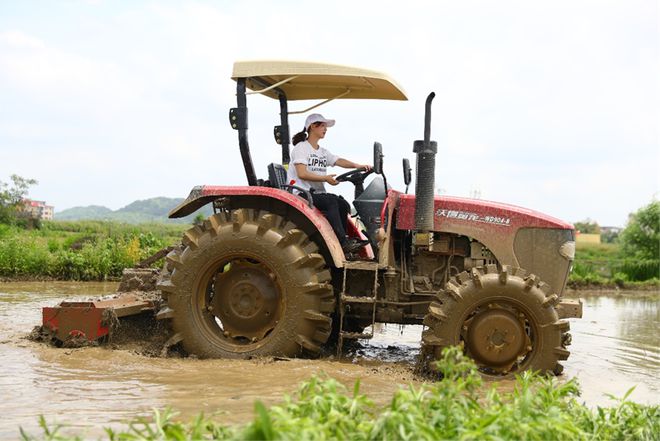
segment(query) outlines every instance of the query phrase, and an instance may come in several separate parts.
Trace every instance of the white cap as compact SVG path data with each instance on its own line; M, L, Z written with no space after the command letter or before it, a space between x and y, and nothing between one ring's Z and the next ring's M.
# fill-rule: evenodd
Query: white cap
M310 114L306 119L305 124L305 129L309 128L312 123L319 122L326 123L327 127L331 127L335 125L335 120L333 119L325 119L321 114L315 113L314 114Z

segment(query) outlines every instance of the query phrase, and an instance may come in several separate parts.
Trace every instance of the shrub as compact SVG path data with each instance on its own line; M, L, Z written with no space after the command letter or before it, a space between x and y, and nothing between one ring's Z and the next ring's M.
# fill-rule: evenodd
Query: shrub
M46 222L41 230L26 231L14 226L0 225L0 276L9 277L29 277L38 278L49 277L64 280L105 280L120 277L124 268L133 266L162 248L178 242L186 225L163 225L153 224L136 226L109 222L92 221L90 222Z
M650 204L640 209L629 216L628 224L620 236L622 256L625 260L621 268L631 281L641 281L654 278L660 278L660 201L653 200Z

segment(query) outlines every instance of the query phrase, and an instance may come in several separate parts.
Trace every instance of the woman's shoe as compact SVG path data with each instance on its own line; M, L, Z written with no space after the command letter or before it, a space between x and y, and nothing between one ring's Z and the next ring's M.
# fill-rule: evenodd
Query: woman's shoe
M345 254L348 254L356 252L369 243L369 241L367 240L360 240L353 238L351 238L347 240L347 241L342 247L343 250Z

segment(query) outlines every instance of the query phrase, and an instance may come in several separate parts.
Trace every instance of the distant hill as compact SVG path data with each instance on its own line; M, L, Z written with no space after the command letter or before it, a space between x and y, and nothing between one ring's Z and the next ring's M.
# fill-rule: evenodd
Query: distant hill
M95 205L84 207L75 207L61 212L54 215L58 220L70 220L93 219L106 219L114 212L107 207Z
M180 219L168 219L167 216L170 210L180 204L185 199L177 198L156 197L144 200L135 201L124 207L114 211L106 207L95 205L84 207L75 207L54 213L54 220L109 220L128 223L141 223L152 222L175 223L191 223L195 217L200 213L206 217L212 213L211 207L205 207L190 215Z

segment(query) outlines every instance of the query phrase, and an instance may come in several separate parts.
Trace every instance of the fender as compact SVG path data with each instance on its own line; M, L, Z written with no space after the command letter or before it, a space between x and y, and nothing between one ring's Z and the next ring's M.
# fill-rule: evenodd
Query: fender
M322 237L332 258L335 267L342 268L345 256L338 240L332 228L325 217L318 209L309 207L307 201L284 190L269 187L255 186L196 186L191 191L188 197L180 204L169 212L168 218L180 218L188 215L219 198L235 196L250 196L271 198L280 201L296 210L307 219Z

